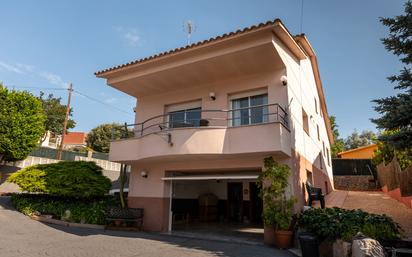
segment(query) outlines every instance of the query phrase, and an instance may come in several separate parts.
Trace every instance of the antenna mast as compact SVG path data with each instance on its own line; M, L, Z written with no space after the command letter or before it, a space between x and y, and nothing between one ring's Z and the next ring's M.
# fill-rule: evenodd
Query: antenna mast
M194 32L195 32L196 28L193 22L189 20L185 22L183 26L184 31L187 35L187 44L189 45L191 42L191 37Z

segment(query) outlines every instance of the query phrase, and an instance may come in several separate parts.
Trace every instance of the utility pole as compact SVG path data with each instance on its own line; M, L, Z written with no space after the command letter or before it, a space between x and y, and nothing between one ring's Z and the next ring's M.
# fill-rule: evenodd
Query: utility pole
M71 82L68 91L69 91L67 105L65 119L63 125L63 131L60 144L59 147L56 158L57 160L61 160L62 155L63 147L64 140L67 128L67 123L70 113L70 106L72 91L73 91L72 87L72 83Z

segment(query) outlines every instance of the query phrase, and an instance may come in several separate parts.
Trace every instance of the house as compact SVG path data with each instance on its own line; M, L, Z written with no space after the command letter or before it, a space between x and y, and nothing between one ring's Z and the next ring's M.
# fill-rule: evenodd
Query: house
M349 150L338 153L337 152L337 157L343 159L371 159L375 156L374 155L375 152L378 148L376 144L372 144L370 145L364 146Z
M130 125L134 130L134 137L111 142L109 160L131 165L128 202L130 207L142 207L145 212L144 229L150 231L171 231L180 221L185 223L208 221L257 223L261 220L262 204L256 184L257 177L262 170L264 157L273 156L278 162L288 164L292 171L288 193L297 196L296 211L300 211L305 203L304 183L309 180L326 193L333 191L330 146L333 140L315 53L305 35L292 36L281 21L277 19L162 53L96 72L97 77L106 79L107 84L137 99L135 123Z
M86 142L87 134L86 132L69 132L65 135L63 145L65 149L69 149L77 147L82 147L86 146Z

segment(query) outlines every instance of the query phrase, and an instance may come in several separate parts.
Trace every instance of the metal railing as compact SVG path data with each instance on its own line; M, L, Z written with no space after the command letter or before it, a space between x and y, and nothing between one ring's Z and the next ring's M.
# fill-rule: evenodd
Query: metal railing
M287 112L278 104L265 104L248 107L239 108L227 110L203 110L199 109L187 110L166 113L152 117L140 123L132 124L125 123L121 134L121 138L139 137L155 133L165 132L179 128L208 127L234 127L270 123L281 123L285 128L289 129ZM180 115L184 117L177 118L175 117Z

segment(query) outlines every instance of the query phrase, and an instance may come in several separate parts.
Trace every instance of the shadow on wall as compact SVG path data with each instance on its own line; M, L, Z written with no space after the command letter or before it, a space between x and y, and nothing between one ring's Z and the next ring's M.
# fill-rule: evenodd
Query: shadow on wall
M308 198L305 186L306 181L310 181L314 186L322 189L322 193L327 194L333 191L333 183L332 178L327 175L326 166L327 165L324 161L324 158L321 158L320 152L318 156L315 160L313 164L309 162L302 156L297 152L292 153L292 170L294 177L293 186L295 195L298 201L295 208L296 211L300 211L307 202L307 198ZM319 169L314 165L319 164L322 163L320 167L324 167L323 169Z
M313 174L313 185L322 189L322 193L324 194L328 194L333 191L333 178L328 176L327 170L326 168L328 164L325 162L325 158L329 158L327 156L323 156L321 151L320 151L317 156L312 166ZM321 169L320 169L315 166L316 164L320 164Z

